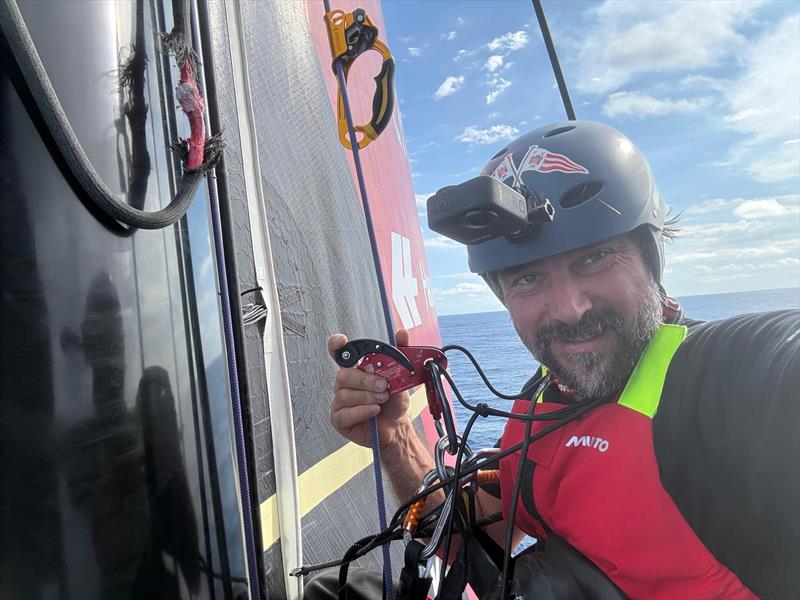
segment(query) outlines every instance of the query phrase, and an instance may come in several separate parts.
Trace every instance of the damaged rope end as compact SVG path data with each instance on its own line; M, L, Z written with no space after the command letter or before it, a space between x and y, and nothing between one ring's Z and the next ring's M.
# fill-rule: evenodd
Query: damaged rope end
M186 59L188 60L192 73L196 72L201 63L197 54L181 32L174 28L170 33L160 33L162 51L175 56L177 65L181 67Z
M205 162L205 103L201 95L195 76L199 63L197 55L182 32L175 29L168 34L162 35L162 49L174 55L180 71L180 78L175 90L176 98L190 125L190 135L186 142L188 152L185 162L189 170L200 168Z
M221 133L205 138L203 162L195 167L191 167L187 164L190 152L190 143L188 139L181 138L176 142L169 145L170 149L175 152L183 164L185 172L206 171L217 166L222 156L222 152L225 146Z

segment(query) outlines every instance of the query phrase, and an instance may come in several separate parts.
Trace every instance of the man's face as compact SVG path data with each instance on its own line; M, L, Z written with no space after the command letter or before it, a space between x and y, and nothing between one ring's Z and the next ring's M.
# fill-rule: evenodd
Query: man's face
M517 333L536 359L548 366L561 381L575 391L578 399L610 397L625 383L645 347L658 330L662 315L658 288L644 262L639 247L629 235L623 235L599 244L550 257L497 273L497 279Z

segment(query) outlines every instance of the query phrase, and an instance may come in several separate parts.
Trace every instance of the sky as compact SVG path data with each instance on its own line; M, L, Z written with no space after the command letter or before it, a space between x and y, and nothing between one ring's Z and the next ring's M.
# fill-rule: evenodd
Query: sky
M597 2L543 0L544 8L578 119L602 121L622 131L643 151L653 170L660 193L673 214L681 213L682 237L667 248L666 290L676 296L800 286L800 2L789 0L638 2L632 0ZM526 132L566 118L532 6L528 0L427 0L382 0L386 39L397 61L396 86L437 312L442 315L503 309L479 277L468 272L465 248L426 229L425 200L436 190L477 176L486 162L509 141Z

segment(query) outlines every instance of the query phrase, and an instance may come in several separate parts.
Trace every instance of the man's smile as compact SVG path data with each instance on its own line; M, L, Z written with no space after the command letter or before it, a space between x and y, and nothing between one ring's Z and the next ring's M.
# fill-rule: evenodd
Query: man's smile
M586 353L599 351L608 346L614 335L612 330L605 325L598 334L591 334L580 339L570 341L558 340L553 340L550 345L553 353L558 356Z

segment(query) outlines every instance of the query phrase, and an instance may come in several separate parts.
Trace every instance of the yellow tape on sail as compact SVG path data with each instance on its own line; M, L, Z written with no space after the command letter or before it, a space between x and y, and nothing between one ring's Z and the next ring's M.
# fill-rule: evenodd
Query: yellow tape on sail
M300 501L300 513L302 518L364 469L372 464L372 450L350 442L338 450L332 453L301 474L298 478ZM260 513L264 551L278 540L280 536L276 495L274 494L260 504ZM420 387L410 397L409 414L413 420L428 406L424 387Z

